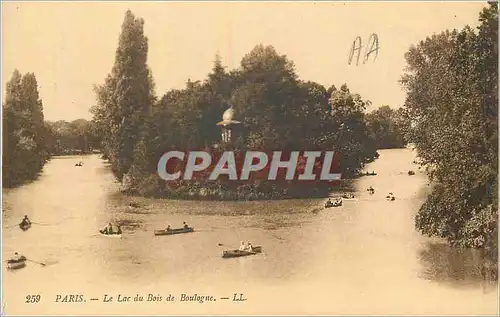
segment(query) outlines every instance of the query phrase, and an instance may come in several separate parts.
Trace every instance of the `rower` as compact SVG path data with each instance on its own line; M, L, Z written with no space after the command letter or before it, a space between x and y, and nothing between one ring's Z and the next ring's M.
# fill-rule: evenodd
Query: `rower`
M107 223L109 224L103 229L102 233L105 234L113 234L113 228L111 223Z
M117 234L122 234L121 226L119 225L117 225Z
M169 224L166 229L166 231L170 231L171 230L171 226Z
M183 227L184 229L188 229L189 228L187 224L185 223L187 222L183 222L184 226Z
M244 251L246 248L245 244L242 240L239 248L240 251Z
M13 258L11 258L11 261L19 262L27 260L26 259L25 257L20 255L19 255L16 251Z
M31 224L30 220L29 220L27 215L26 214L22 220L20 225L23 226L29 225Z
M250 252L253 252L253 248L251 243L249 240L247 243L247 246L246 250Z

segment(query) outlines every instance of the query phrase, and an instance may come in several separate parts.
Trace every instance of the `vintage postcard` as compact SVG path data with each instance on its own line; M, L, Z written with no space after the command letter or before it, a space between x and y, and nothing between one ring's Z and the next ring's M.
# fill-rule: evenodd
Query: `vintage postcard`
M2 240L1 313L8 316L233 315L498 315L498 8L495 2L107 2L2 2Z

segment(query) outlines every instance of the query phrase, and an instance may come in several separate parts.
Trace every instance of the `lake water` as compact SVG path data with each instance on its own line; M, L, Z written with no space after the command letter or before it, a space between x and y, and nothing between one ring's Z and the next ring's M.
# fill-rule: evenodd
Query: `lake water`
M31 262L23 269L12 271L3 268L3 305L5 314L159 314L385 314L495 314L498 310L497 282L485 282L481 275L482 259L478 251L452 249L440 240L424 237L414 230L414 216L429 191L427 177L412 164L416 154L409 149L380 150L381 158L368 165L367 170L377 172L378 176L361 178L354 181L357 198L338 208L323 209L324 199L249 202L221 202L187 201L134 198L121 195L107 164L96 156L54 158L46 165L40 179L15 189L3 190L3 260L17 252L48 265L44 266ZM231 259L221 259L222 250L236 248L242 239L263 246L263 254ZM196 233L154 237L153 230L181 226L183 221L195 227ZM123 224L123 238L109 238L95 233L111 220ZM216 302L180 302L178 297L182 294L214 295ZM84 294L85 303L55 303L56 295ZM26 213L35 224L26 232L21 231L16 225ZM146 302L148 294L176 297L177 301ZM145 296L143 302L116 302L118 293L133 298L137 295ZM25 296L41 294L41 302L28 304ZM234 293L242 294L246 301L232 302ZM392 191L397 199L389 203L384 197ZM128 203L133 200L139 202L143 207L129 208ZM111 303L101 302L105 294L115 297ZM366 190L371 185L377 190L370 196ZM85 163L83 167L73 166L79 159ZM406 175L409 169L417 171L415 176Z

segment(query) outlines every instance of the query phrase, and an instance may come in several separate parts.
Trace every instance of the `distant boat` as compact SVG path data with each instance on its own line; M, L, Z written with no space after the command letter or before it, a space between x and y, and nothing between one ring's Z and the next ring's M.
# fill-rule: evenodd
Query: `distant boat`
M338 201L332 202L328 202L328 200L325 204L325 208L338 207L342 206L342 200Z
M25 256L20 256L16 259L10 259L7 261L7 265L8 269L18 269L22 268L26 266L26 263L25 263L27 259Z
M7 263L7 265L8 269L9 269L13 270L22 268L26 266L26 263L24 262L19 262L15 263Z
M345 193L340 196L344 199L354 199L355 197L353 194L349 193L350 194Z
M262 247L260 246L254 246L252 249L252 251L242 250L237 250L239 249L234 250L230 250L224 251L223 252L222 258L232 258L245 256L254 255L262 252Z
M141 206L136 202L130 202L129 205L129 207L138 208Z
M31 227L31 223L20 223L19 226L21 230L26 231Z
M104 230L99 230L100 234L103 236L111 237L120 238L122 237L122 233L104 233Z
M170 235L186 233L194 232L194 228L193 227L189 227L187 228L182 228L166 230L167 229L161 230L156 230L155 229L154 234L158 236L161 235Z

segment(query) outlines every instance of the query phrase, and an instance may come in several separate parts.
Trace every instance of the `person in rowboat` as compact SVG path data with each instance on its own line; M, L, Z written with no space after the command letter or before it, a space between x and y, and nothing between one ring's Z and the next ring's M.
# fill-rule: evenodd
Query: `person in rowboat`
M253 252L253 247L250 241L248 241L247 244L246 251Z
M171 230L171 226L169 224L166 229L167 232Z
M190 227L185 223L187 222L183 222L184 227L183 225L184 230L185 229L188 229Z
M105 234L112 234L113 232L112 224L111 223L107 223L109 224L103 229L102 233Z
M117 234L122 234L121 226L119 225L117 225Z
M25 215L20 224L22 226L26 226L31 224L30 220L29 220L27 215Z
M246 248L245 244L242 240L239 248L240 251L245 251L246 249Z
M19 262L27 260L26 259L25 257L20 255L16 252L15 251L14 257L11 258L11 261Z

